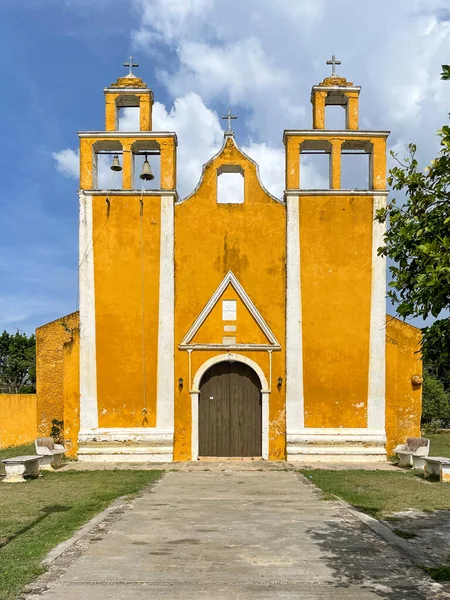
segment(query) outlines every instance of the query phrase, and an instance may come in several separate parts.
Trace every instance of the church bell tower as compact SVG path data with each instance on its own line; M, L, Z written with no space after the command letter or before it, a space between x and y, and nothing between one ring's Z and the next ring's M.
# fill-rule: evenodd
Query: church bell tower
M386 272L385 259L376 253L383 241L384 225L374 220L376 213L386 203L386 147L387 131L368 131L359 129L359 96L361 88L337 75L335 66L341 63L334 58L326 63L332 66L332 74L311 90L313 128L309 130L290 130L283 132L286 155L287 261L287 344L286 348L287 380L286 384L287 460L304 460L306 454L317 458L342 455L344 461L361 454L378 460L385 452L385 316ZM308 155L324 155L329 173L318 190L303 184L303 176L307 174ZM355 167L349 166L351 175L357 172L356 155L366 156L366 185L349 188L342 185L343 163L355 158ZM341 107L345 114L345 124L339 129L327 128L326 113L333 106Z
M138 66L131 57L125 65L130 72L105 89L106 117L105 131L80 132L80 223L79 293L80 297L80 411L79 460L105 460L120 454L123 460L171 460L173 448L174 407L173 354L173 322L174 288L173 255L174 205L176 198L176 134L172 132L155 132L152 128L153 92L132 70Z

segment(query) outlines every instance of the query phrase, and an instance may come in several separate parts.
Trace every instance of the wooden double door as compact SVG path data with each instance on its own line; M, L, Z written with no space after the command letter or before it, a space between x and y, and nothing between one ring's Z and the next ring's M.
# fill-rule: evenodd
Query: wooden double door
M259 378L251 368L241 362L221 362L209 369L202 378L200 387L199 410L199 456L224 457L260 457L262 453L262 404Z

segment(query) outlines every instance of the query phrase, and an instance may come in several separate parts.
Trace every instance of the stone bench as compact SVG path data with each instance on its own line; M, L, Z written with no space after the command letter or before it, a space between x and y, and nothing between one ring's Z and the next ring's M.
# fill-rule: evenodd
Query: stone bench
M24 482L27 476L37 477L39 474L40 461L42 457L38 455L26 455L3 459L2 462L5 466L6 476L3 480L4 483L9 483Z
M428 478L432 475L438 475L441 482L450 482L450 458L442 457L427 457L423 460L425 461L424 472L424 477Z
M413 466L413 456L420 457L424 457L428 456L430 447L430 440L427 438L407 438L406 443L397 446L394 451L399 457L399 461L398 466L402 467Z
M413 454L411 457L412 461L412 465L413 469L421 469L423 470L425 466L425 461L427 457L419 454Z
M64 446L54 443L53 438L50 437L46 438L38 438L35 442L36 454L41 456L42 458L40 465L42 470L52 470L60 466L62 461L62 457L65 452Z

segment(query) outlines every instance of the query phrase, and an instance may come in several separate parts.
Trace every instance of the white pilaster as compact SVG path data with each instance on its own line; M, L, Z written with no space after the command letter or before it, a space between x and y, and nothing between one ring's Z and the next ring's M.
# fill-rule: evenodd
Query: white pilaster
M300 274L300 230L299 207L299 196L286 195L287 211L287 255L286 264L287 268L286 341L286 420L287 434L302 428L304 424L303 366L302 345L301 281Z
M170 429L174 427L174 206L175 196L161 196L161 218L160 267L158 345L157 382L157 428Z
M386 312L385 308L386 298L386 257L378 256L377 249L383 245L383 236L385 232L385 223L380 223L375 220L376 211L386 205L386 195L381 196L374 196L373 207L372 264L372 279L370 325L369 375L368 386L368 414L367 425L368 429L385 430L385 401L386 379L385 347L386 325Z
M80 192L79 197L80 210L79 215L79 301L80 323L80 430L98 428L97 388L96 357L95 293L93 242L93 217L92 196Z

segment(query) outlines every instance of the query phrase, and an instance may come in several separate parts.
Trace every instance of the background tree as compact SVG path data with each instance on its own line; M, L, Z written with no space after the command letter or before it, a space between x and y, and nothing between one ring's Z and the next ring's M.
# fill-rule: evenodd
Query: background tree
M423 352L425 360L434 364L437 374L450 362L450 318L445 313L450 309L450 127L446 125L438 133L441 148L438 155L425 170L419 170L416 158L416 144L409 144L409 156L402 162L391 152L397 163L390 171L388 182L392 189L405 192L406 200L399 204L394 198L385 209L378 211L377 219L382 222L389 218L389 226L384 238L384 245L377 252L392 259L395 264L389 267L392 277L388 293L399 315L405 319L409 317L420 317L427 319L430 315L436 319L432 325L423 328ZM442 79L450 79L450 66L443 65Z
M10 334L5 331L0 335L0 393L34 393L36 381L35 350L35 335L28 336L24 333L18 331L14 334Z
M429 420L434 420L450 422L450 392L445 387L443 381L434 374L425 366L424 372L424 376L422 402L422 418Z

